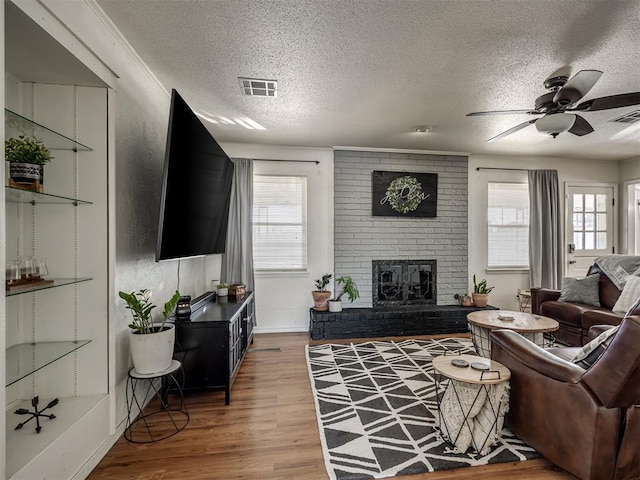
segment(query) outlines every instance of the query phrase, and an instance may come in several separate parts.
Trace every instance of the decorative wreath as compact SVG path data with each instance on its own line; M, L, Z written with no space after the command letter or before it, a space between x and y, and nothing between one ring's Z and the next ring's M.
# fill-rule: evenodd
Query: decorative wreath
M401 213L407 213L416 210L420 204L426 197L422 190L422 185L415 177L407 176L397 178L390 183L387 189L385 198L389 203L393 209Z

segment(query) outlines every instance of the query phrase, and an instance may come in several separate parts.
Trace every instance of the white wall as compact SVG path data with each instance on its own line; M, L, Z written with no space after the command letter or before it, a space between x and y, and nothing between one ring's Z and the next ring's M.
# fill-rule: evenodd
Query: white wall
M609 162L586 160L573 160L538 157L484 156L472 155L469 159L469 273L470 277L475 273L481 278L486 278L490 286L496 286L490 297L490 303L503 309L515 310L519 307L515 296L518 289L529 289L528 271L512 272L495 272L487 273L487 186L489 182L527 182L527 171L491 170L476 171L477 167L540 169L557 169L562 193L566 182L583 183L618 183L618 162ZM564 209L564 195L561 195L561 201ZM470 280L469 292L474 286Z
M309 321L309 309L312 305L311 292L314 288L314 280L328 272L333 273L334 258L333 249L334 242L333 227L334 220L333 191L333 151L329 149L322 149L268 146L249 144L222 143L222 147L231 158L242 157L277 161L255 161L254 166L254 174L286 174L307 176L308 268L305 273L257 273L255 290L257 327L255 333L263 333L308 331ZM281 160L318 160L320 164L308 163L284 162Z
M635 231L639 231L639 226L634 218L630 218L629 214L635 215L636 208L635 205L630 205L628 195L626 182L640 182L640 157L637 158L631 159L619 162L619 188L621 200L620 203L620 225L619 234L621 253L632 253L633 250L628 243L629 236L628 232L630 228L635 228ZM635 234L635 241L637 245L640 239Z

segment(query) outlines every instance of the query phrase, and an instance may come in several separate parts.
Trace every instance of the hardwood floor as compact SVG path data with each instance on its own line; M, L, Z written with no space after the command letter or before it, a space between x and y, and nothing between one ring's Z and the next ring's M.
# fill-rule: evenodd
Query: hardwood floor
M92 480L152 479L156 480L167 479L322 480L328 478L323 460L314 405L305 361L304 346L310 342L306 333L296 334L268 334L256 335L253 347L247 354L232 389L231 405L224 406L224 392L189 394L186 398L191 420L186 429L171 438L152 444L131 444L121 437L88 478ZM543 459L478 467L399 477L408 480L495 480L516 479L539 480L568 480L574 478Z

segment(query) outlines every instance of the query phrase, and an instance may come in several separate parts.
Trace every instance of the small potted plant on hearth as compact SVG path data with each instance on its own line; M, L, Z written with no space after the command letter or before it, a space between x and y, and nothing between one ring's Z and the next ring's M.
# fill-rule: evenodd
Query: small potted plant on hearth
M18 138L12 137L5 141L5 160L10 162L9 175L9 186L37 192L43 192L44 170L44 164L50 162L53 158L50 151L45 147L42 141L34 137L27 137L19 134Z
M126 308L131 311L133 322L128 326L131 330L129 338L131 354L135 370L141 374L149 374L158 373L168 368L171 364L174 348L175 332L174 323L166 323L167 318L173 313L181 296L177 290L168 302L164 303L163 318L162 322L154 323L152 317L152 310L157 307L151 302L152 292L146 289L127 293L120 290L119 297L126 302Z
M312 294L314 302L314 310L319 311L324 311L328 310L328 302L331 295L330 291L326 290L326 287L333 275L328 273L323 275L321 279L316 279L315 282L316 290L312 291Z
M486 307L488 303L488 294L492 291L494 287L488 287L486 279L483 279L479 281L476 280L476 276L474 273L473 277L474 289L472 296L474 306L479 307Z
M342 305L341 298L345 293L350 302L352 302L359 298L359 292L357 287L354 281L351 276L343 276L336 279L336 284L342 286L342 292L333 299L329 300L329 311L334 312L338 312L342 311Z

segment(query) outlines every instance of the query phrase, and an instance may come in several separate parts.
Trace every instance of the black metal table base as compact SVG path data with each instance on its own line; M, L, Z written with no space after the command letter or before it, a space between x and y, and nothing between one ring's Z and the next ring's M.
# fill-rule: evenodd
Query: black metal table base
M126 392L127 400L127 419L124 434L125 439L133 443L151 443L166 439L182 431L187 425L189 421L189 415L183 395L183 388L184 376L181 363L173 359L171 366L164 371L156 374L144 375L139 374L132 368L129 373ZM178 406L170 405L170 395L177 396ZM135 419L131 418L134 405L139 413ZM138 388L141 383L146 383L146 390L143 386L138 392ZM181 383L176 377L178 371L181 375ZM169 390L176 393L169 395ZM161 386L157 386L160 379ZM143 409L146 404L147 408Z

